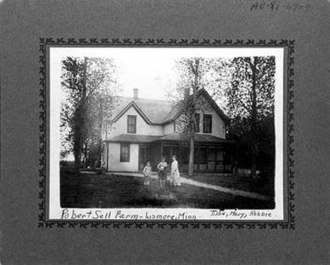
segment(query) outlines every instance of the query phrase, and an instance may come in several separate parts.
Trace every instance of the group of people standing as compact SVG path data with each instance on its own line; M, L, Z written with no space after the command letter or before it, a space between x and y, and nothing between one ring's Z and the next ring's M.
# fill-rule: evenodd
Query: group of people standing
M175 186L181 186L180 175L180 173L178 167L178 163L177 159L175 155L173 155L172 158L171 168L170 175L170 185ZM166 185L167 177L167 173L168 163L166 162L164 157L162 157L161 161L157 166L158 172L158 176L160 187L164 187ZM144 177L144 185L150 185L151 165L149 161L148 161L143 171Z

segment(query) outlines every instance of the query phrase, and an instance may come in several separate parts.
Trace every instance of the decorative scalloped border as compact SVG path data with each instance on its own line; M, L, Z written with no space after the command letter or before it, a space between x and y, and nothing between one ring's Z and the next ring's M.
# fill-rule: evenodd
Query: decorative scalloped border
M38 227L45 228L73 228L77 227L84 228L134 228L141 229L145 228L174 229L180 228L205 229L267 229L275 229L279 228L288 229L295 229L295 219L294 166L294 149L293 147L294 139L294 64L295 40L284 39L278 40L256 40L252 39L244 40L237 39L235 40L227 39L223 40L219 39L161 39L148 39L112 38L114 39L103 38L99 40L96 38L80 38L77 40L73 38L40 38L39 52L40 52L39 60L40 66L39 70L40 78L39 84L41 87L39 95L40 97L40 112L39 116L40 122L39 128L40 132L39 139L40 144L39 149L39 204ZM130 46L139 47L147 46L154 47L158 47L163 46L168 47L172 46L183 47L200 47L204 46L213 47L284 47L288 48L287 57L287 147L288 215L288 221L261 222L203 221L177 221L173 222L161 221L107 221L103 220L95 221L50 221L46 220L46 172L47 118L46 92L47 90L47 46L89 46L96 47L100 46L109 47L121 46L126 47Z

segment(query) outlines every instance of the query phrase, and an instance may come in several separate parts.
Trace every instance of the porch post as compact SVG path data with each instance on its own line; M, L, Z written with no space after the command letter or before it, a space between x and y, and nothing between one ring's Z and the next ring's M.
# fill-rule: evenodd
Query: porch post
M106 146L106 151L107 149L106 156L106 162L107 160L106 165L107 165L106 168L107 166L107 171L109 171L109 164L108 166L109 160L109 144L107 141Z
M197 149L197 153L198 151L197 156L201 155L200 154L200 146L198 143ZM197 170L200 171L200 162L198 162L197 165Z
M160 155L160 159L163 155L163 144L161 141L160 143L161 147L160 145L161 149L160 147L161 152Z
M207 145L206 148L206 153L205 156L206 154L205 160L206 158L206 172L208 172L208 149L209 149Z

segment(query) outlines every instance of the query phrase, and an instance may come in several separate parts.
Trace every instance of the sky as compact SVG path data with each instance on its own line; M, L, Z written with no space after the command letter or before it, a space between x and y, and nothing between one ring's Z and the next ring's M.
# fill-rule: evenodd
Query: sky
M130 47L126 48L118 47L107 47L85 48L82 47L78 48L50 48L55 50L57 55L63 59L67 56L94 57L112 58L115 62L117 66L118 83L122 86L121 96L133 96L133 88L139 88L139 98L144 98L167 99L168 91L172 91L175 87L177 78L174 65L176 60L183 57L209 57L230 58L240 56L246 56L257 55L262 56L273 55L276 48L271 49L267 48L218 48L214 47L210 48L176 48L172 47L164 48L142 48Z
M145 51L141 53L127 54L120 54L113 58L117 66L118 76L118 83L122 86L123 90L122 94L125 96L133 96L133 88L138 88L140 98L146 98L167 99L167 91L174 89L176 83L174 67L175 58L166 56L165 54L158 54L146 56Z

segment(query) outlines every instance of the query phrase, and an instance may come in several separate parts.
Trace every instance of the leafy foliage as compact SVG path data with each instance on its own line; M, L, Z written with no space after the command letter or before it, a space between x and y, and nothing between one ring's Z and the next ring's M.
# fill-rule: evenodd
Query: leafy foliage
M182 114L177 121L177 128L179 128L180 132L191 135L195 134L196 122L195 117L195 113L202 112L206 110L210 110L209 104L205 100L196 98L198 90L206 87L210 87L211 82L213 84L215 83L211 81L210 72L212 71L213 59L209 58L195 57L189 58L182 58L176 62L176 66L178 75L178 79L176 87L176 93L173 94L181 110L183 110Z
M231 77L231 86L225 89L225 95L227 99L227 107L228 113L232 118L231 124L229 128L229 137L235 139L238 143L238 154L247 153L250 159L245 159L251 162L252 175L256 177L257 161L260 165L260 154L264 152L267 147L267 143L265 146L265 137L268 142L268 146L273 146L270 141L275 138L273 130L265 130L265 124L269 123L269 120L273 120L274 114L275 71L275 57L239 57L233 59L228 66ZM274 157L275 152L272 147L270 154Z
M179 76L177 86L177 90L178 104L183 112L176 121L176 131L182 133L189 135L189 140L190 144L189 151L189 168L188 173L191 177L193 174L194 154L195 144L194 136L198 125L195 114L200 112L204 112L208 106L207 102L197 99L197 92L210 82L208 74L212 68L212 59L197 57L193 57L189 58L182 58L176 62L177 72Z
M228 99L229 115L233 117L239 116L248 117L252 115L252 111L254 100L256 101L257 113L257 120L261 120L271 114L273 114L274 109L274 105L275 61L275 57L254 57L253 59L249 57L240 57L232 60L232 66L234 70L232 73L231 88L226 90L226 95ZM255 71L255 85L253 79L253 74ZM255 89L255 97L253 94Z
M115 65L112 59L68 57L62 61L62 89L64 96L61 108L61 132L62 154L73 151L75 158L76 166L79 168L82 154L83 154L85 162L89 156L90 150L97 150L98 156L100 156L102 139L102 126L103 122L111 118L111 108L115 103L114 96L117 91Z
M256 176L257 159L260 165L261 154L267 153L270 157L267 161L272 161L275 153L272 142L275 140L273 129L266 130L265 124L269 124L269 120L273 121L274 111L275 67L275 58L271 56L268 57L238 57L229 59L227 58L184 58L178 61L177 64L179 79L177 86L177 95L185 111L180 119L181 127L181 132L194 136L195 130L195 124L194 113L203 111L207 106L204 102L199 102L194 99L194 94L198 89L203 88L210 94L231 119L228 129L228 133L227 138L237 141L237 153L242 166L247 166L246 163L249 162L252 170L252 175ZM267 148L267 140L269 144Z

